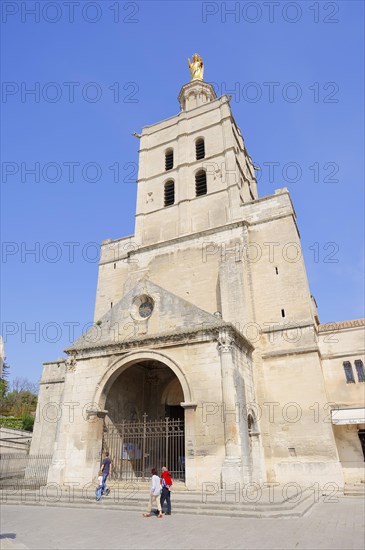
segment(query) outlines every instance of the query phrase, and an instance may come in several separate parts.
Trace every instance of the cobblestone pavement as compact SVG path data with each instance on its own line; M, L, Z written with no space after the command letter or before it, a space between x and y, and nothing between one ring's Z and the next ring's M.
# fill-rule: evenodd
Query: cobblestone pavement
M189 515L173 515L159 519L155 517L143 518L142 514L133 512L122 512L114 510L20 505L3 505L1 511L1 531L0 546L1 550L30 549L69 549L73 550L86 549L172 549L310 549L362 549L364 545L364 503L361 497L345 497L334 503L320 502L310 510L306 516L298 519L251 519L216 517Z

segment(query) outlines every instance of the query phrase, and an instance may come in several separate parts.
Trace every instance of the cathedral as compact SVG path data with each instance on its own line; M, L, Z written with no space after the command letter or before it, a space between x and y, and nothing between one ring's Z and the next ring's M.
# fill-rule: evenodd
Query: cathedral
M143 128L139 138L139 160L135 234L102 242L93 326L66 350L67 358L44 364L30 455L52 454L47 483L90 483L97 476L103 451L111 453L114 481L142 481L148 478L152 467L167 466L175 480L179 480L188 490L201 490L202 483L231 484L297 483L301 486L336 484L339 488L364 482L365 428L364 319L320 324L316 302L309 289L295 211L287 188L277 189L273 195L259 197L254 166L226 94L218 98L212 86L204 80L204 63L197 53L188 62L191 80L179 90L179 114Z

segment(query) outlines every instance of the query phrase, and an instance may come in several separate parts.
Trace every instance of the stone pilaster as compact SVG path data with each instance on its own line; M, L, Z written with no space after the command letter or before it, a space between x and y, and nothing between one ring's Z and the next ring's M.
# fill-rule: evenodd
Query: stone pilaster
M55 443L52 461L48 474L47 483L51 483L59 485L63 485L65 480L66 468L68 464L67 456L70 432L74 426L74 418L70 416L70 409L64 405L74 404L73 390L77 365L77 361L75 357L70 355L64 362L66 367L64 391L60 403L60 415L57 424Z
M201 489L201 487L197 487L198 479L198 475L196 470L195 459L196 440L195 427L195 422L197 403L183 402L180 405L184 408L185 414L184 413L185 433L185 473L186 477L185 481L186 487L189 490Z
M233 338L226 329L220 331L218 341L218 349L220 354L221 366L223 407L222 411L224 424L225 458L222 468L222 482L228 485L243 482L243 476L242 463L240 449L239 424L239 413L234 380L234 373L235 367L233 357L233 350L234 342Z

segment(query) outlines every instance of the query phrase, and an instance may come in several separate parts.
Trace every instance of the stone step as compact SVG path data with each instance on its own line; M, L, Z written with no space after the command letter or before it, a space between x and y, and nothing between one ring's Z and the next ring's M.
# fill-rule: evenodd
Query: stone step
M247 503L229 503L209 502L205 503L194 501L189 502L187 499L181 500L178 498L172 500L174 514L191 514L234 517L261 518L259 517L271 518L286 517L291 518L303 516L315 503L315 499L312 494L307 494L298 502L287 502L279 504L257 503L254 505ZM81 498L80 495L74 495L70 503L70 498L65 497L56 501L51 499L50 495L46 498L39 498L39 494L24 492L21 494L6 494L6 500L2 499L2 504L14 504L64 507L77 508L100 508L105 510L110 509L124 511L134 511L140 513L144 510L147 501L148 495L138 495L138 498L134 498L121 500L114 500L112 496L104 497L100 502L96 502L94 498Z
M253 511L234 509L219 509L188 507L184 509L175 507L173 509L173 514L189 514L213 516L230 517L255 518L297 518L301 517L308 512L315 503L310 501L309 504L298 506L295 510L281 511L273 511L267 510ZM46 505L55 507L78 508L85 508L85 503L66 503L62 502L56 503L41 503L14 501L9 500L6 504L2 503L3 506L7 504L12 505L18 504L34 506L35 505ZM86 506L89 508L101 508L106 510L134 511L141 514L144 507L109 505L95 502Z
M364 483L360 483L358 484L354 484L348 485L350 484L345 484L344 489L344 495L347 496L364 496L365 498L365 485Z
M320 495L312 490L306 489L292 498L289 494L285 495L280 491L270 492L266 489L260 493L220 492L216 494L211 494L203 495L202 492L192 491L178 492L172 491L171 495L174 501L182 505L197 505L201 504L221 507L228 505L252 508L267 506L271 508L277 506L281 508L293 508L299 502L312 497L318 500ZM94 487L88 487L83 491L75 489L70 492L68 487L64 487L57 490L52 486L45 486L36 491L28 490L24 488L2 488L1 494L16 498L20 497L29 500L45 499L51 502L59 500L66 501L82 501L93 502L95 499L95 494ZM115 486L111 488L109 497L103 497L118 503L132 502L130 503L146 502L149 497L149 491L137 489L133 487L129 490L119 488Z

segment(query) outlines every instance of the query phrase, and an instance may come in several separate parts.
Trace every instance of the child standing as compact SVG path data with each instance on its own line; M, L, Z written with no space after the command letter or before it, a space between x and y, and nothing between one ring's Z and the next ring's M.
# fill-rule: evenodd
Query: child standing
M98 482L98 484L95 493L97 502L98 501L102 500L101 499L103 488L103 476L101 471L99 471Z

